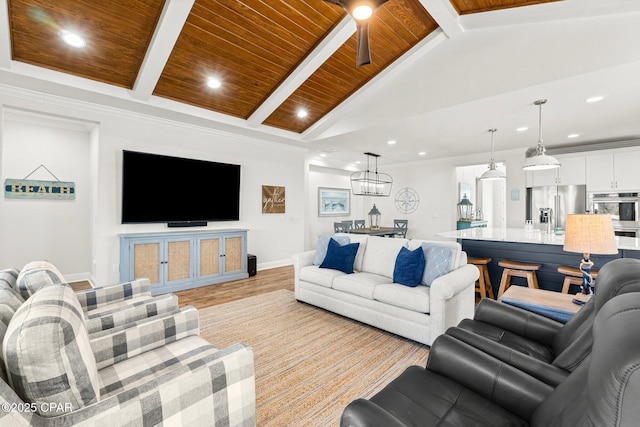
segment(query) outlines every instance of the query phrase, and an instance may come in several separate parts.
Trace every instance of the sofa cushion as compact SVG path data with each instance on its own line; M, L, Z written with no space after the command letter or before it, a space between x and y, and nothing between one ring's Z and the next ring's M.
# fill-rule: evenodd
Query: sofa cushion
M451 270L451 260L453 255L453 251L449 246L433 243L423 243L424 255L426 259L426 263L424 271L423 282L426 286L431 286L432 282L439 277L447 273Z
M412 251L403 246L397 256L393 276L393 282L407 286L414 287L422 283L425 265L425 255L422 248L418 248Z
M325 268L338 270L348 274L352 274L356 255L359 245L358 243L347 244L342 247L335 239L329 239L328 248L325 258L319 268Z
M61 272L52 264L46 261L35 261L27 264L24 267L20 272L16 281L16 289L25 300L35 293L39 289L48 284L61 283L67 282Z
M318 266L307 266L301 268L299 272L299 277L300 281L308 282L329 288L331 288L336 277L344 276L346 274L338 270L330 269L323 269Z
M11 282L15 283L15 279L18 273L15 269L15 277L11 273L9 276L14 278L14 280L3 280L0 276L0 345L2 342L9 324L13 316L17 310L22 304L24 300L16 290L11 286ZM2 356L0 351L0 377L6 382L7 380L6 373ZM1 275L4 272L0 272Z
M393 284L383 284L376 286L373 296L375 300L403 308L422 313L430 313L430 288L422 285L414 287L408 287L395 283Z
M366 245L369 236L365 234L350 234L350 243L359 243L359 246L354 265L354 271L362 271L362 267L365 251L366 253Z
M83 319L83 311L71 288L65 284L54 284L43 287L24 303L13 316L6 333L3 348L3 354L10 383L17 394L26 402L35 403L37 408L43 408L45 404L70 404L73 411L98 401L99 381L95 358L93 354ZM41 416L50 417L60 415L56 412L37 411Z
M329 241L333 238L335 240L342 246L350 243L350 237L346 234L336 234L332 236L330 235L323 235L319 236L316 247L316 251L314 256L313 265L321 265L325 258L327 253Z
M373 299L374 291L377 285L392 283L390 278L384 276L361 272L352 274L336 277L333 282L333 289L334 289L356 295L369 299Z
M391 279L394 271L396 258L401 248L407 245L408 241L407 239L370 236L367 240L367 246L364 255L362 271L385 276Z
M4 284L10 287L15 289L15 285L19 272L17 269L11 268L9 269L5 269L0 271L0 284Z

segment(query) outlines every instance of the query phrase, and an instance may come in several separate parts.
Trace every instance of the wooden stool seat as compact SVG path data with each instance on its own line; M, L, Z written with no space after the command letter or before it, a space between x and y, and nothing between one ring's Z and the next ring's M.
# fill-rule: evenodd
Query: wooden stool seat
M511 277L519 277L526 278L528 287L531 288L538 289L538 284L536 272L542 266L539 264L531 263L527 263L503 259L498 262L498 265L504 268L501 280L498 295L498 300L510 285Z
M478 292L480 295L480 299L486 298L488 294L492 299L495 298L494 295L490 278L487 266L492 260L491 258L469 258L467 261L468 264L472 264L476 266L479 270L479 277L475 284L475 292Z
M579 268L575 267L565 266L559 266L557 270L559 274L564 274L565 278L563 283L562 292L563 293L567 294L569 290L571 285L581 285L583 280L582 279L582 272ZM597 278L598 273L598 269L591 269L590 272L591 276L593 279Z

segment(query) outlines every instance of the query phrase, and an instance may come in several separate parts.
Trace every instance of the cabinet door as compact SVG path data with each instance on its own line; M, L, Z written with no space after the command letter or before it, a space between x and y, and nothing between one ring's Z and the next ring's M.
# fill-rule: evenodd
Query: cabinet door
M140 241L131 243L130 251L132 259L130 263L131 271L127 280L131 280L139 278L148 278L152 286L157 286L162 284L162 268L162 240L157 241Z
M166 284L174 284L178 282L191 280L192 273L191 239L166 239L166 253L164 263L166 266Z
M237 236L224 236L224 274L230 273L246 271L246 254L244 250L244 237L239 235Z
M582 185L586 184L586 173L585 156L567 157L560 158L561 166L558 170L558 185Z
M613 160L615 175L615 189L618 191L640 191L640 152L625 152L623 153L616 153Z
M197 238L198 256L198 275L200 278L207 277L212 277L219 276L221 273L220 265L221 259L221 239L217 236L206 237Z
M614 169L613 154L601 154L599 155L586 155L586 175L587 191L610 191L614 189Z
M556 169L551 169L535 171L532 171L533 177L533 186L550 186L557 185L558 168L554 168ZM562 166L560 167L565 167L561 160Z

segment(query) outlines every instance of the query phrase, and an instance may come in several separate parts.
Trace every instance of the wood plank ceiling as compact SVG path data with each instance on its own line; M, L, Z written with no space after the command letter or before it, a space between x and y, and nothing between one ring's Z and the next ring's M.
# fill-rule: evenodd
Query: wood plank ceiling
M322 41L347 15L341 8L321 0L195 0L182 29L153 91L153 95L243 119L249 119ZM78 0L8 0L13 60L129 89L133 89L165 6L165 0L82 1ZM418 0L389 0L373 16L370 25L372 64L355 68L356 38L355 33L340 47L262 121L265 125L297 133L303 132L327 114L414 46L439 27ZM461 15L540 3L558 0L451 0L452 7ZM74 49L60 42L59 33L63 28L76 32L87 38L87 49ZM213 90L206 83L211 76L222 82L221 89ZM301 107L309 113L304 119L295 115Z

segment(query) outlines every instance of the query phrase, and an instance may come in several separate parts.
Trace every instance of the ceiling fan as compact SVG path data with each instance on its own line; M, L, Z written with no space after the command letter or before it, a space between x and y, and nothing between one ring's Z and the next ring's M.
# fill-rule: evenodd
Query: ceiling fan
M324 1L341 6L356 22L357 30L357 51L356 66L358 67L371 63L371 58L369 44L369 30L368 32L369 19L378 8L389 0L324 0Z

